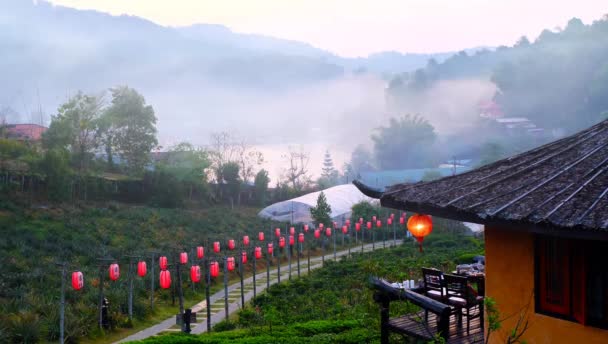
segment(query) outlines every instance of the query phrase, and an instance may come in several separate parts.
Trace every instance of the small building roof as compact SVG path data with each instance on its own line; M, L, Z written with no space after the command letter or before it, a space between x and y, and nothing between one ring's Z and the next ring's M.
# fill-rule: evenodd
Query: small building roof
M10 124L6 126L9 139L10 138L20 140L28 140L37 141L41 140L43 133L49 128L36 124Z
M375 190L357 181L356 185L367 195L379 197L383 206L435 215L465 221L489 224L526 224L538 227L561 229L572 229L608 232L608 119L584 131L526 152L459 175L423 183L393 185L384 192Z

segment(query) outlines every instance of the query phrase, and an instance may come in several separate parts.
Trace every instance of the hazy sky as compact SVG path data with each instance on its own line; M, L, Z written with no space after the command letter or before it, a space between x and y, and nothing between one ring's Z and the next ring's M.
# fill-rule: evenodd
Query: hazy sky
M569 18L576 16L588 23L608 12L608 1L603 0L373 0L49 0L54 3L84 9L94 9L115 14L128 14L143 17L163 25L182 26L197 23L213 23L225 25L238 32L263 34L306 42L344 56L363 56L374 52L392 50L404 52L429 52L450 51L479 46L512 45L523 33L533 39L545 28L563 27Z

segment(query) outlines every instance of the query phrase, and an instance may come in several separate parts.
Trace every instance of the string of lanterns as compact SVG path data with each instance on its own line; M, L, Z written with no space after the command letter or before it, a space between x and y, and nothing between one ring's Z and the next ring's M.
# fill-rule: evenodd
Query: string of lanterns
M422 245L424 238L432 232L432 216L414 213L407 221L407 229L419 244L419 249L422 253ZM160 269L159 279L161 288L168 290L171 286L171 274L168 268L168 258L160 255L158 262ZM84 288L84 274L80 271L73 271L71 276L72 288L77 291ZM190 277L193 284L201 281L202 272L199 265L191 265L190 270ZM332 235L332 227L325 227L322 223L313 231L314 239L320 239L322 230L329 239ZM108 273L110 280L117 281L120 277L120 268L118 263L110 263ZM210 261L209 266L209 276L216 279L219 275L220 269L218 261ZM137 275L144 278L147 273L147 262L142 260L137 262ZM377 229L382 227L382 221L374 215L371 221L366 221L366 229L370 231L375 223ZM280 248L286 248L286 239L281 234L281 228L275 228L275 234ZM297 243L305 243L305 233L309 233L309 225L303 225L304 233L297 233ZM234 271L236 264L235 257L226 257L227 271ZM288 240L290 246L295 246L296 232L294 227L290 227ZM262 259L263 255L262 247L256 246L253 251L253 257L257 260ZM196 246L196 257L200 260L205 257L205 250L203 246ZM180 252L179 257L179 263L185 266L188 262L188 252ZM214 241L212 245L214 254L222 253L220 241ZM351 222L348 218L341 229L343 235L348 234ZM274 253L274 246L272 242L267 242L267 254L271 257ZM228 239L227 246L230 251L235 250L236 244L235 239ZM362 217L355 224L355 231L360 233L364 221ZM245 265L248 261L247 252L242 250L240 263ZM243 246L250 246L250 236L244 235L243 240ZM399 225L405 225L406 214L402 213L399 219ZM390 214L386 221L387 225L393 225L394 214ZM258 232L258 239L261 243L266 240L264 232ZM334 221L334 228L338 227Z

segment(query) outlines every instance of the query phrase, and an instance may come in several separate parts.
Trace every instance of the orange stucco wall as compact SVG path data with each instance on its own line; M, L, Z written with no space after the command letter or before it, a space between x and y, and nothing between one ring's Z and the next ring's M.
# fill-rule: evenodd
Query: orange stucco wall
M495 299L501 318L514 314L511 318L504 321L501 330L492 334L490 343L506 343L507 333L514 328L519 315L526 307L526 303L530 303L528 310L530 326L522 338L529 343L608 343L608 330L584 326L577 323L534 313L534 236L529 233L486 227L485 231L486 257L486 295Z

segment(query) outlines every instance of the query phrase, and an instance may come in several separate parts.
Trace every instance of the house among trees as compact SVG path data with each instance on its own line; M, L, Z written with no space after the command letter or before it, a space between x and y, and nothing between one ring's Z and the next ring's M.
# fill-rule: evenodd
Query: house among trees
M504 343L508 335L516 326L520 314L525 314L529 327L521 338L530 343L608 343L608 148L608 119L579 133L529 151L462 174L424 183L394 185L381 194L359 183L361 191L380 198L382 206L463 221L485 224L486 276L486 295L494 299L504 320L502 327L492 338L491 342Z
M27 141L34 141L38 142L42 139L42 135L48 128L41 125L35 124L9 124L5 126L7 138L11 139Z

